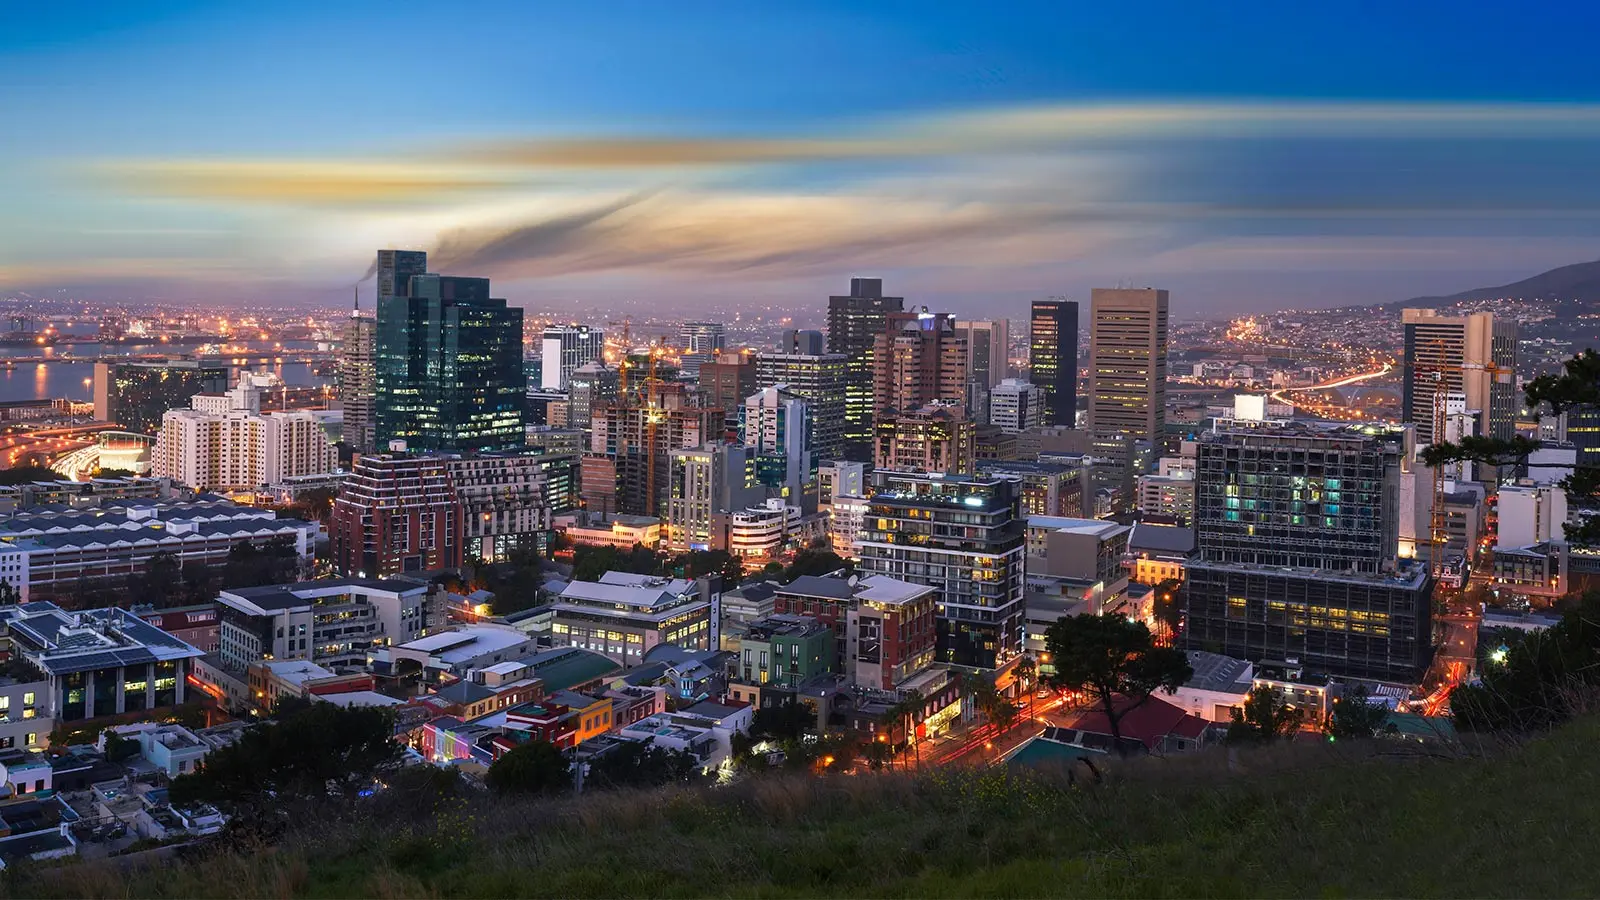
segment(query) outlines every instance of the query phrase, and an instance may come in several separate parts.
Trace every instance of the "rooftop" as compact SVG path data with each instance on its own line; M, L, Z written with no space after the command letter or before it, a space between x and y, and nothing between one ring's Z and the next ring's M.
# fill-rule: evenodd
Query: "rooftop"
M232 589L222 592L221 597L244 599L263 612L273 612L311 605L318 598L357 590L403 594L427 591L426 583L404 578L375 579L359 578L327 578L296 583Z
M575 647L566 647L545 651L523 659L537 677L543 680L547 691L551 692L569 689L612 674L621 668L617 663L602 654Z
M1168 525L1150 524L1141 522L1134 525L1129 537L1128 548L1130 552L1148 552L1185 555L1192 553L1195 547L1195 533L1192 528Z
M310 661L302 660L263 660L257 664L266 668L276 677L288 683L299 686L308 681L333 677L335 673Z
M0 619L29 660L51 676L105 668L199 657L203 652L122 609L108 608L69 613L49 602L32 602L0 608Z
M913 602L934 593L936 588L912 583L882 575L871 575L858 581L855 587L855 595L858 599L869 602L888 605L900 605Z
M1251 686L1252 664L1248 661L1205 651L1188 651L1188 659L1194 674L1185 685L1198 689L1225 692L1248 692Z
M1048 529L1055 532L1089 535L1103 539L1129 532L1129 526L1105 520L1070 517L1038 515L1029 515L1027 519L1028 527L1039 529Z

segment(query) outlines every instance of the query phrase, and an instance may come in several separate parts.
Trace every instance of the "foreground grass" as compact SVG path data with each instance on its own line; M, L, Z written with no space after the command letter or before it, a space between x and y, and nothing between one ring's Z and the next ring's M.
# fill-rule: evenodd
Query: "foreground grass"
M278 846L247 853L225 852L129 872L89 863L23 869L1 885L12 896L111 897L475 897L1148 896L1592 896L1600 894L1600 876L1586 860L1586 849L1600 842L1600 770L1590 758L1600 735L1600 718L1591 718L1492 758L1391 757L1381 745L1294 746L1234 756L1222 750L1190 759L1130 761L1094 788L1073 788L1058 774L1023 775L948 771L920 776L755 779L730 788L590 795L566 804L483 799L442 801L436 809L376 807L350 817L316 816Z

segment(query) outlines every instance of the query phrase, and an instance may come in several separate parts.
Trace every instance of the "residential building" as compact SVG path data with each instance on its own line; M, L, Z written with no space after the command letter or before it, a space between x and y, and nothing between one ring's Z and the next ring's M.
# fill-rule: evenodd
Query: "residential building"
M842 354L762 353L755 358L757 390L782 385L808 403L812 450L818 460L842 459L844 451L847 379L849 374L849 358Z
M781 616L810 618L832 629L836 654L832 671L844 675L850 684L864 689L892 690L932 664L936 658L939 591L934 587L885 576L855 578L802 576L776 590L773 606Z
M1077 402L1079 308L1077 302L1064 300L1046 300L1032 302L1029 341L1029 381L1038 386L1044 396L1044 407L1038 424L1075 427Z
M1016 379L1006 379L991 387L989 394L989 424L997 427L1006 433L1014 434L1042 424L1045 411L1045 393L1042 388L1027 381Z
M212 748L189 729L177 723L142 722L122 725L112 725L101 731L97 739L97 748L104 752L109 739L113 736L136 743L143 760L170 779L194 773Z
M815 483L817 461L812 451L813 430L807 401L784 385L776 385L752 394L744 401L741 431L746 447L753 451L755 480L795 505L803 505L803 499L811 495L809 487Z
M0 608L0 635L9 640L11 658L21 658L48 683L45 694L34 693L36 717L55 720L56 725L128 713L168 708L183 703L187 696L186 676L202 652L123 610L114 608L67 612L48 602L36 602ZM26 695L22 715L27 718Z
M399 439L412 451L453 452L505 450L523 446L527 381L522 362L523 311L491 296L489 279L417 274L407 269L386 276L393 284L394 294L378 293L375 379L376 385L376 443L384 447ZM385 258L380 254L378 266L382 275Z
M446 458L445 466L460 505L464 557L492 562L508 561L517 550L544 552L554 528L554 516L576 508L579 468L576 455L552 455L534 450Z
M1481 411L1482 422L1477 433L1504 440L1515 433L1515 419L1520 398L1514 381L1517 358L1517 327L1515 321L1489 312L1449 317L1434 309L1405 309L1402 314L1404 353L1402 415L1405 422L1416 424L1418 444L1434 444L1435 379L1440 379L1448 395L1459 395L1466 409Z
M1173 694L1162 699L1185 710L1190 714L1218 725L1227 725L1231 723L1234 711L1242 711L1249 693L1254 686L1254 666L1249 661L1198 650L1190 650L1187 654L1193 676Z
M1186 641L1189 649L1209 648L1254 662L1288 662L1323 675L1410 683L1421 675L1431 644L1431 580L1422 566L1398 561L1401 433L1296 425L1262 426L1203 434L1198 447L1196 521L1198 557L1187 565Z
M204 412L198 409L167 410L151 453L151 473L156 477L169 478L202 491L251 491L289 479L333 473L338 467L338 452L316 414L310 411L255 413L246 411Z
M874 426L876 437L874 457L876 468L934 472L971 472L975 462L975 424L965 416L962 406L931 403L922 407L904 412L892 409L879 410Z
M754 711L750 706L731 709L726 718L694 714L690 712L652 714L618 731L621 737L633 740L651 742L653 746L689 754L703 770L710 771L732 756L732 734L747 732Z
M395 452L357 457L341 486L333 508L330 531L332 554L336 568L345 575L366 578L459 567L464 560L463 511L446 459Z
M883 331L875 338L874 351L873 412L874 422L891 411L914 410L931 403L948 403L964 408L966 396L968 347L956 330L951 314L918 312L896 312L887 315Z
M1091 323L1089 373L1089 427L1097 431L1122 433L1131 439L1157 443L1164 434L1167 368L1169 296L1167 290L1147 289L1093 289L1091 297Z
M1116 704L1119 714L1117 729L1123 740L1136 742L1150 753L1186 752L1202 748L1212 741L1211 721L1191 713L1164 699L1153 695L1137 702L1130 698L1118 698ZM1078 733L1080 741L1109 749L1114 738L1110 723L1103 709L1092 708L1073 721L1071 728Z
M859 461L870 455L873 439L873 415L876 404L874 393L876 341L886 328L888 314L903 312L904 298L883 296L881 278L852 278L850 295L829 297L827 353L841 355L846 358L844 427L838 454ZM828 453L827 443L817 442L819 452ZM820 418L825 414L819 409L813 413ZM785 378L793 385L795 379Z
M853 559L857 556L856 544L866 516L868 485L864 463L841 462L829 464L819 468L819 511L828 517L829 543L834 552L844 558Z
M1005 477L1019 484L1023 512L1027 515L1082 517L1087 510L1085 500L1085 471L1084 466L1053 462L1032 462L1021 460L980 460L976 464L976 471L984 475Z
M718 643L720 580L703 578L692 581L608 572L597 582L572 581L551 604L555 614L551 635L556 644L583 648L599 653L627 669L640 665L646 653L659 644L669 644L692 650L716 649Z
M736 668L738 679L745 683L763 686L775 684L792 689L834 671L837 657L834 628L814 618L802 616L775 615L749 625L738 642Z
M698 385L707 405L724 409L727 427L731 429L737 428L746 399L759 390L757 383L757 361L748 353L717 353L712 360L700 365L698 375Z
M727 549L732 555L751 561L770 561L808 546L825 536L826 524L819 514L806 514L800 507L792 505L781 498L770 498L760 504L731 512L727 517Z
M565 325L548 325L542 334L541 372L540 387L546 389L566 389L575 371L587 364L604 361L605 336L602 330L574 323Z
M883 575L935 588L939 593L937 660L960 667L993 670L1004 666L1021 653L1023 633L1025 528L1016 483L999 476L876 471L860 543L861 571L868 575Z
M339 349L337 375L337 394L343 413L343 441L355 452L371 452L376 446L376 319L373 315L362 315L357 308L346 323Z
M737 652L740 638L751 625L775 614L775 582L748 580L736 588L724 591L721 596L720 611L719 650Z
M155 435L161 427L163 415L169 410L189 406L193 397L204 392L221 393L229 387L230 369L228 365L192 360L169 359L163 362L136 361L94 364L94 415L97 420L115 423L126 431Z
M225 667L239 674L260 660L304 660L332 669L363 666L372 648L411 641L441 623L430 620L428 584L408 579L329 578L290 584L225 590L217 596L220 615L219 655Z

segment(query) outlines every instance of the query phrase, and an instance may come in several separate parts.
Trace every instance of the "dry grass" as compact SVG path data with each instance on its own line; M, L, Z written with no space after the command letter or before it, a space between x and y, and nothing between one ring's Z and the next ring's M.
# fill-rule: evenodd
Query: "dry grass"
M1579 851L1600 837L1600 772L1588 762L1600 720L1587 719L1551 736L1505 753L1442 758L1393 754L1394 744L1290 745L1111 765L1102 784L1069 786L1063 774L953 771L821 779L793 775L754 779L726 788L592 794L572 801L446 800L431 812L376 803L353 815L315 814L276 848L212 854L156 869L122 873L103 863L40 867L13 874L5 887L12 896L92 897L901 896L1187 896L1200 895L1507 896L1600 894L1600 882Z

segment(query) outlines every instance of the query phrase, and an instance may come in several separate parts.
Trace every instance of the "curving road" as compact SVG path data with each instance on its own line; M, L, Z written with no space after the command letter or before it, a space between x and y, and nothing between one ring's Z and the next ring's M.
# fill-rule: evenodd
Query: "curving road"
M1279 403L1292 404L1286 395L1292 392L1325 390L1339 388L1352 384L1385 376L1392 372L1396 367L1392 361L1384 363L1380 369L1372 371L1360 373L1313 385L1281 388L1273 391L1269 394L1270 398Z

